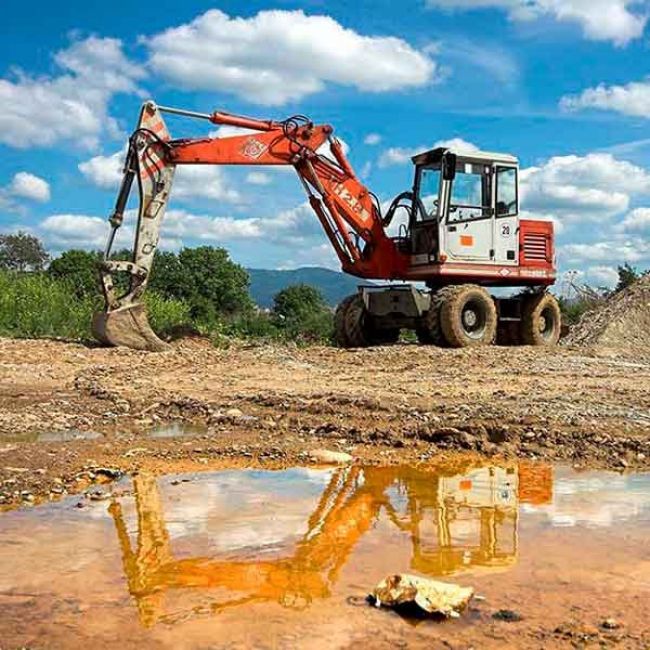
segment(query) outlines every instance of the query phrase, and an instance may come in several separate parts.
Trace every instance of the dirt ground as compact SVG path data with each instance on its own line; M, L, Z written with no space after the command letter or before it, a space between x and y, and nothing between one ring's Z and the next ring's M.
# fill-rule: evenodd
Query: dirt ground
M621 470L650 468L650 356L604 349L500 347L456 350L405 344L364 350L341 350L328 347L242 346L218 349L203 339L188 339L175 343L171 351L156 354L120 349L101 349L68 342L0 339L0 508L30 503L88 489L95 482L109 480L119 471L129 472L142 468L162 472L238 465L277 466L310 461L310 451L317 448L349 453L356 458L379 463L426 462L461 450L488 456L520 457L572 463L582 467L607 467ZM94 434L91 439L61 441L71 432Z

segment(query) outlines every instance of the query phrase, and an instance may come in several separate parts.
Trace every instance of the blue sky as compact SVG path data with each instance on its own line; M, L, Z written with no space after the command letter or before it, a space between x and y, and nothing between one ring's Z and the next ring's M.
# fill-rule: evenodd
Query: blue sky
M562 271L577 270L582 280L596 285L613 283L616 265L626 260L642 268L650 267L650 129L649 2L622 0L371 0L356 2L217 2L160 0L153 5L116 0L110 3L22 3L8 0L3 7L8 31L0 41L0 231L23 229L39 235L53 253L69 247L101 248L115 193L121 150L144 98L206 112L216 109L278 119L299 112L333 125L350 149L349 157L383 201L410 186L412 171L407 158L418 149L454 139L485 149L514 153L521 159L523 210L555 222ZM162 246L174 248L205 243L226 246L237 261L253 267L282 268L316 264L336 267L336 262L293 174L252 168L201 168L179 174L164 230ZM207 134L210 125L172 118L168 123L174 136Z

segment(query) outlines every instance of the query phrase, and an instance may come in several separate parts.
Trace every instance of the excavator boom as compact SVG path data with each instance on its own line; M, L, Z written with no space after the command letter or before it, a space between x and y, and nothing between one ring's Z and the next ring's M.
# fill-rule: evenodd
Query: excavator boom
M161 223L170 197L176 167L183 165L281 165L294 167L307 194L308 200L339 258L344 271L365 278L395 278L407 262L384 231L378 202L357 177L330 125L315 125L302 115L282 121L262 120L219 112L206 114L161 107L147 101L142 107L137 127L129 140L123 178L114 211L110 218L111 230L101 269L101 278L106 310L95 314L92 333L103 343L157 351L167 347L150 328L141 299L147 285L159 239ZM213 124L233 126L243 130L241 135L173 140L161 115L165 112L207 120ZM137 181L140 200L131 261L114 261L110 256L116 232L122 225L133 181ZM114 278L119 273L128 274L128 289L119 296ZM328 147L329 155L322 154L323 147Z

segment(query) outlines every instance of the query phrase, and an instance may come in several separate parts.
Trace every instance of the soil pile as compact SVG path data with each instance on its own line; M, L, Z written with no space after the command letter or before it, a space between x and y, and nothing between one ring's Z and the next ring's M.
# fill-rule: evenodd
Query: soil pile
M585 313L578 324L574 327L564 341L565 345L582 346L596 346L635 349L650 351L650 275L646 275L628 288L614 295L596 308Z

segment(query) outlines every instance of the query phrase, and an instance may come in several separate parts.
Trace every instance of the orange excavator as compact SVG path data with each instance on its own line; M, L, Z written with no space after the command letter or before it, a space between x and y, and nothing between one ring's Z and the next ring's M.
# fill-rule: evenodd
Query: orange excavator
M458 347L493 344L498 336L533 345L555 345L560 335L560 311L556 299L546 290L556 279L553 226L551 222L521 218L519 206L519 166L516 158L506 154L438 148L415 155L413 188L398 195L384 212L378 198L359 180L331 126L315 124L301 114L281 121L256 119L219 112L207 114L159 106L150 101L143 104L137 128L129 139L123 179L110 223L111 229L101 270L105 309L93 319L93 333L103 343L157 351L166 347L150 328L141 299L147 285L177 165L283 165L295 168L313 210L338 257L343 271L364 279L390 281L394 284L362 286L338 306L335 317L335 339L341 347L358 347L396 342L402 329L414 329L420 342ZM164 112L240 128L244 133L224 137L172 139L163 118ZM138 184L140 201L131 261L111 260L111 251L117 229L121 226L134 179ZM487 287L518 287L524 290L509 298L491 296ZM119 296L113 277L120 273L129 275L128 290ZM408 217L393 235L398 210ZM418 288L410 282L425 283L426 290Z

